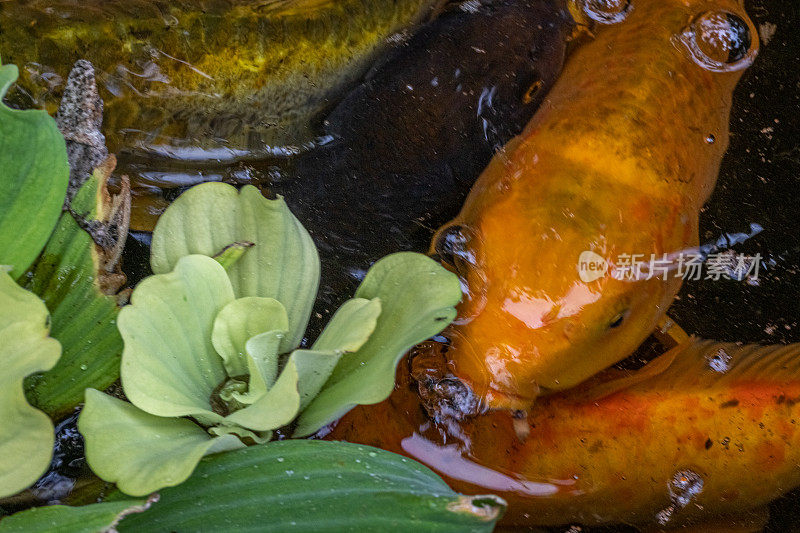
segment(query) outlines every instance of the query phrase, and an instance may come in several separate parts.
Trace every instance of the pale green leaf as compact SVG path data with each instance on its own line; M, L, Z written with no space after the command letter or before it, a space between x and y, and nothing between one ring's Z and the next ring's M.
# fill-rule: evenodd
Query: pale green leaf
M65 142L52 118L43 110L13 110L2 104L2 98L18 76L17 66L4 64L0 69L0 264L12 266L11 276L16 278L26 271L42 250L60 215L68 184L69 170Z
M336 351L295 350L289 357L275 384L267 393L256 400L253 404L226 417L226 423L235 424L259 431L275 429L290 423L304 407L311 402L328 378L339 360L342 352Z
M296 364L290 357L274 384L267 393L263 395L252 404L225 417L224 423L228 425L237 425L255 431L266 431L276 429L290 423L297 415L300 409L300 394L298 390L299 375Z
M507 506L503 499L489 495L464 496L455 492L431 470L413 460L375 448L347 443L304 440L286 440L237 450L203 459L192 476L181 485L160 491L160 501L145 513L125 517L118 528L120 532L168 531L185 532L191 531L282 532L295 531L332 532L386 531L390 532L463 533L491 532Z
M93 472L106 481L115 482L121 491L132 496L141 496L165 487L177 485L186 480L204 455L237 448L245 446L233 433L214 438L197 425L187 419L160 417L149 414L128 403L92 389L87 389L85 405L79 417L78 427L86 442L86 459Z
M22 288L13 280L5 269L0 268L0 331L13 324L20 323L34 324L39 327L43 337L47 337L49 330L49 313L44 303L34 294ZM37 362L31 361L32 368L38 366ZM36 369L29 370L26 366L25 371L30 372L36 371ZM21 358L20 364L24 364L26 358Z
M367 342L356 352L344 354L320 393L303 412L299 420L295 436L306 436L339 417L356 405L377 403L388 397L394 385L396 365L409 348L438 333L454 319L456 312L454 307L461 299L460 283L457 277L426 256L410 252L402 252L382 258L369 271L356 293L357 298L380 299L382 309L375 329Z
M61 505L44 506L26 510L0 520L0 533L97 533L109 531L125 516L133 513L144 512L147 506L144 500L127 500L108 502L76 507Z
M274 382L277 372L280 345L285 336L285 331L271 331L254 336L246 342L245 349L248 360L248 371L249 375L248 390L246 394L234 393L233 397L238 401L244 404L252 404L267 392Z
M215 436L220 436L230 434L235 435L241 439L251 439L254 443L259 444L265 443L271 440L273 433L272 431L259 432L255 432L236 426L216 426L208 429L209 433Z
M233 300L233 292L225 270L219 263L207 256L191 255L180 259L172 273L151 276L142 281L133 292L131 303L119 313L119 328L125 344L122 359L121 375L125 393L134 405L151 414L162 416L199 415L213 420L220 417L211 411L210 398L212 393L226 378L222 360L212 347L211 336L215 317L223 307Z
M191 254L215 255L234 242L251 242L255 245L243 254L228 270L236 297L254 296L275 298L285 306L289 320L289 338L286 351L300 345L318 287L320 267L317 251L308 233L291 213L282 198L271 200L264 198L255 187L248 185L237 191L233 186L217 182L200 184L183 193L161 216L153 234L151 254L151 265L156 274L170 272L180 257Z
M299 376L298 389L300 396L300 410L308 406L321 389L330 376L344 351L357 351L367 340L375 328L377 319L381 311L380 299L369 300L356 298L345 302L335 314L313 346L311 350L295 350L289 359L296 367Z
M214 321L212 333L212 343L217 352L222 358L228 375L232 377L242 376L248 374L248 358L245 347L248 340L259 334L272 331L281 331L286 332L288 328L288 317L282 304L273 298L251 297L243 297L235 300L227 304L219 313ZM274 380L275 369L270 374Z
M298 389L300 396L300 410L305 409L317 395L331 375L342 356L342 350L295 350L289 359L296 365L299 378Z
M336 312L312 347L316 351L330 351L353 352L358 350L368 339L376 327L378 317L381 312L381 304L379 298L368 300L361 298L355 298L345 302Z
M5 271L0 270L0 370L0 467L0 497L9 496L31 485L46 469L50 462L54 438L52 422L46 415L28 404L23 391L23 379L29 374L50 369L60 357L60 343L49 337L48 312L43 302L33 294L19 287Z

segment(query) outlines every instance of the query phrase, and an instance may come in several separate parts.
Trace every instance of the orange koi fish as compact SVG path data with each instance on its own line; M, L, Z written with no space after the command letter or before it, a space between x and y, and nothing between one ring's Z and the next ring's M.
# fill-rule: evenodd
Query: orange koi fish
M455 325L448 330L450 370L489 408L525 410L542 394L570 388L632 353L652 331L678 291L682 281L674 274L626 279L619 260L622 255L660 258L698 245L698 213L714 187L721 159L728 145L728 124L733 88L757 52L757 33L742 6L736 0L636 0L616 2L580 1L587 16L608 24L598 29L596 38L573 53L560 77L526 130L494 158L473 188L459 216L439 230L432 249L464 279L465 295ZM598 277L582 276L577 263L587 255L609 271Z
M438 423L426 415L415 387L425 388L424 382L416 383L401 366L397 388L389 399L374 406L361 406L348 413L327 437L381 447L419 460L441 474L454 489L470 493L496 492L510 503L502 524L514 526L623 523L657 527L685 525L757 509L800 484L800 344L763 346L722 343L689 339L632 375L619 370L609 370L573 390L539 399L525 421L531 433L521 442L512 413L497 410L457 423L448 418Z

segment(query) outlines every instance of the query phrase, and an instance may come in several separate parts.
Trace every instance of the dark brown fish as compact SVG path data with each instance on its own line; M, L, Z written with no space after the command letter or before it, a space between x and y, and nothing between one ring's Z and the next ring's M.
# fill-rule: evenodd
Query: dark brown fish
M106 108L104 130L113 153L124 147L154 145L220 147L247 150L261 145L303 142L309 139L309 118L328 105L327 97L357 81L389 37L429 18L439 0L177 0L13 0L0 2L0 53L4 62L18 64L21 72L16 101L55 110L69 72L76 60L87 59L96 67Z

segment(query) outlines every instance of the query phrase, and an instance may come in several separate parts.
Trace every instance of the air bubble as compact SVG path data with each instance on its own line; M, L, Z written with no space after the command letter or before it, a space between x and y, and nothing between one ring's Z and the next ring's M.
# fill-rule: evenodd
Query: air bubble
M663 526L667 524L672 518L674 513L684 508L703 490L704 482L701 476L695 472L689 469L679 471L674 474L668 485L668 491L671 501L671 505L656 514L656 519L659 524Z
M621 22L626 18L632 9L632 3L628 0L581 0L581 7L584 13L591 19L601 24L613 24Z
M725 72L738 70L748 67L756 56L758 47L757 33L750 22L728 11L710 11L699 14L684 31L675 38L684 46L695 63L708 70L716 72Z
M720 348L712 355L708 357L708 365L713 370L720 373L725 373L730 369L732 357L724 349Z

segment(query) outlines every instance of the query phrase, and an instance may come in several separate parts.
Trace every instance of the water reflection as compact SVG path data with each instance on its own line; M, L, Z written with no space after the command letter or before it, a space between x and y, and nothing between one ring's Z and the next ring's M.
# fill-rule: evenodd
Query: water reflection
M477 484L490 490L519 493L529 496L550 496L558 493L560 489L559 485L567 487L574 484L574 480L567 480L558 484L554 483L536 482L523 479L517 479L493 469L474 462L464 456L461 447L455 444L445 445L438 445L418 433L412 435L402 440L401 445L406 454L450 478Z

